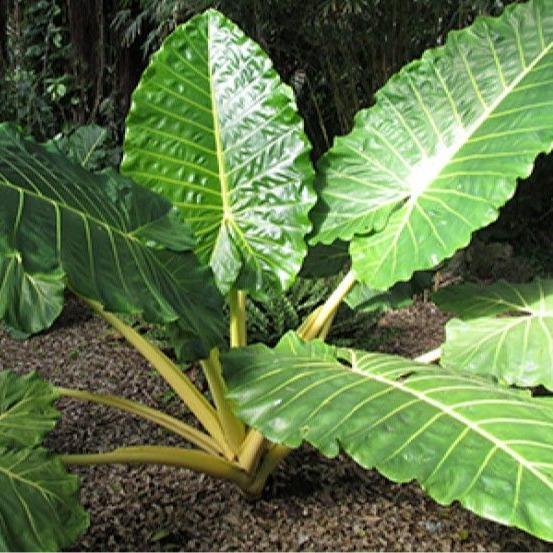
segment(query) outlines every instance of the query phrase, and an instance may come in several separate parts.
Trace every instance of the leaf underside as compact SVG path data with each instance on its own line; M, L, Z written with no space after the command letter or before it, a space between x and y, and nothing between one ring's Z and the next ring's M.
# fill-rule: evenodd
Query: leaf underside
M484 287L468 284L443 289L434 295L434 300L440 308L457 313L462 318L449 321L446 327L446 341L442 348L441 363L445 366L460 367L466 371L482 374L490 374L510 384L525 387L542 385L553 391L553 280L538 280L527 284L513 284L503 281Z
M127 123L122 170L140 183L164 195L180 208L199 240L196 254L212 267L219 289L225 294L231 287L246 290L258 297L288 288L299 270L306 252L304 237L312 227L307 214L317 200L311 185L313 171L309 156L310 148L289 87L281 82L268 56L230 21L214 10L210 10L181 26L168 37L145 72L135 92Z
M73 544L88 526L88 516L78 502L78 478L66 472L61 462L43 449L35 447L54 426L59 412L51 405L57 396L51 386L40 379L33 373L20 377L8 371L2 371L0 378L0 551L56 551Z
M376 468L387 477L399 483L417 479L432 498L443 504L458 500L467 508L484 517L523 529L545 539L553 540L553 464L550 459L553 445L553 404L550 400L533 398L526 392L516 391L476 376L393 356L332 347L317 341L304 343L294 334L288 334L273 351L261 345L231 351L224 356L225 373L236 414L272 441L295 447L305 440L328 456L336 456L341 448L364 468Z
M357 282L344 300L351 309L360 312L372 312L378 310L398 309L412 304L414 296L426 289L431 285L431 275L427 272L414 273L410 281L397 283L387 291L381 291L372 289L366 284L362 282Z
M500 207L514 194L517 178L530 175L535 157L541 152L550 152L553 142L553 0L533 0L527 3L508 6L500 18L480 17L467 29L450 33L445 46L427 51L421 59L406 66L377 93L375 106L357 114L353 132L337 139L332 149L320 162L318 184L321 200L312 214L317 228L312 242L331 243L337 239L350 240L353 266L360 278L375 289L387 289L396 282L409 279L413 271L431 268L468 243L472 232L494 221Z
M11 327L29 335L48 328L60 313L63 306L63 292L66 285L80 295L99 302L109 311L142 314L148 321L178 324L186 334L189 357L205 356L211 347L220 342L222 334L220 315L222 300L207 269L200 266L191 250L195 243L189 231L169 202L111 171L93 175L70 161L51 145L44 146L22 137L9 124L0 127L0 317Z
M337 274L350 264L349 247L347 243L339 240L330 245L318 244L309 248L301 269L300 276L308 278L317 278L333 276Z

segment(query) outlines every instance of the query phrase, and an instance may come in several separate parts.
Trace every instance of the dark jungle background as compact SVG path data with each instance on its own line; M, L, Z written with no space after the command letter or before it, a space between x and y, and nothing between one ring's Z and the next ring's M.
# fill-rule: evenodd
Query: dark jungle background
M234 20L269 53L284 80L294 88L316 159L331 145L333 137L350 130L355 112L373 103L373 93L395 72L429 47L441 44L450 30L466 26L479 14L496 14L514 0L176 0L0 0L0 120L12 120L39 139L47 139L61 133L70 134L83 125L98 124L108 131L98 158L98 165L117 165L131 94L151 54L175 26L208 7L215 7ZM540 264L550 265L553 163L550 159L541 159L530 182L520 187L516 197L506 207L498 224L481 234L485 240L507 240L517 249L538 257Z

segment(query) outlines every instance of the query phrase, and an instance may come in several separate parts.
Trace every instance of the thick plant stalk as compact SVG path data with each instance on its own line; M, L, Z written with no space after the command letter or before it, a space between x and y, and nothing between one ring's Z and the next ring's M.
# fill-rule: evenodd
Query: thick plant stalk
M240 469L234 464L220 457L211 455L201 451L175 447L155 446L139 446L119 448L111 452L92 454L77 454L61 455L61 461L67 465L127 464L146 464L165 465L185 468L219 478L234 482L242 488L246 488L251 480L250 476Z
M331 326L340 304L356 282L356 275L351 269L323 305L318 307L300 326L296 332L305 340L309 340L317 338L326 339ZM252 495L259 495L268 476L291 451L291 449L281 445L274 445L265 455L257 473L256 482L252 489ZM239 459L240 466L247 471L253 470L261 458L266 441L258 431L251 429L247 437Z
M309 314L296 330L297 333L302 337L306 331L313 322L318 315L322 309L323 305L320 305L313 311Z
M230 347L233 348L247 346L246 304L246 293L232 289L229 294L230 314ZM265 449L266 441L264 437L254 429L250 429L247 433L242 435L238 460L239 465L247 472L250 473L255 469Z
M323 341L327 341L326 340L330 331L338 310L338 308L331 313L324 325L321 329L317 336L317 338Z
M225 384L222 375L222 368L220 362L218 349L214 348L210 353L209 359L200 361L205 375L217 410L217 414L224 434L234 454L237 455L240 449L245 436L244 424L234 415L225 396Z
M309 340L317 338L327 322L329 318L333 317L339 306L356 282L357 277L354 271L350 270L334 291L320 309L312 320L303 328L300 327L299 334L304 340Z
M105 311L99 303L84 299L88 305L111 325L138 351L148 360L196 417L208 432L216 441L222 449L226 457L230 459L234 458L234 454L227 441L223 432L215 409L176 364L171 361L164 353L113 314Z
M247 342L246 317L246 294L245 292L232 289L229 294L230 314L230 348L246 346Z
M440 347L433 350L425 353L415 358L415 361L422 363L430 364L435 362L440 359L442 354L441 347Z
M243 489L246 494L252 498L256 498L260 496L268 478L278 466L282 460L284 460L292 450L286 446L277 444L271 447L264 457L254 479L247 487Z
M150 421L184 438L205 451L214 455L222 455L223 451L214 439L208 435L177 419L158 410L148 407L137 402L116 396L91 393L86 391L58 387L54 390L61 396L62 396L112 407Z
M250 429L246 436L239 454L238 463L243 470L249 473L253 472L257 466L266 448L267 441L261 433L254 429Z

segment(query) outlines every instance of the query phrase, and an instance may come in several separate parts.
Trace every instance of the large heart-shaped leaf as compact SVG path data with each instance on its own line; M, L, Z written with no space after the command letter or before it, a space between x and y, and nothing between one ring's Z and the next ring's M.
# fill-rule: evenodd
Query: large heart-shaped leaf
M232 287L246 290L258 297L270 292L278 292L288 287L299 270L306 252L304 237L311 227L307 214L316 201L311 185L313 171L309 157L310 148L289 87L281 82L268 57L256 43L249 39L230 21L214 10L209 10L173 31L153 58L134 93L127 123L122 170L137 181L167 197L180 208L200 239L196 252L213 269L219 289L225 293Z
M375 468L394 481L405 482L416 479L433 498L444 505L456 500L481 516L519 527L540 537L553 541L553 464L550 459L553 448L553 402L548 398L532 398L528 393L497 385L490 380L394 356L332 347L320 342L302 343L296 335L290 333L273 351L262 344L226 353L223 360L230 393L237 415L273 441L295 447L305 440L328 456L336 456L341 448L365 468Z
M440 308L457 313L463 318L450 320L446 327L446 341L442 349L442 364L481 374L490 374L511 384L522 386L536 386L541 384L553 390L553 280L538 280L527 284L512 284L502 281L484 288L473 284L465 284L443 289L433 296Z
M52 146L42 146L22 137L9 124L0 127L0 316L9 326L30 335L50 326L62 309L65 282L78 294L102 303L110 311L143 314L150 322L175 322L185 330L190 357L206 356L210 348L221 341L222 327L220 319L222 299L215 286L209 270L200 266L191 250L195 243L186 225L180 220L180 216L165 199L112 172L94 175L70 161Z
M59 413L52 405L57 396L53 388L33 373L20 377L9 371L2 371L0 375L0 551L56 551L73 544L88 525L88 516L78 503L78 478L66 472L61 462L43 449L35 447L54 426Z
M348 135L337 139L333 148L321 161L318 184L321 200L314 213L317 230L313 242L330 243L337 239L350 240L353 266L360 278L375 289L387 289L397 281L408 280L414 271L430 268L468 243L472 232L496 219L499 208L514 194L517 178L529 176L536 155L552 150L553 140L553 0L533 0L525 4L509 6L500 18L478 18L470 28L450 34L444 47L427 51L421 59L405 67L376 94L376 106L358 113L353 131Z

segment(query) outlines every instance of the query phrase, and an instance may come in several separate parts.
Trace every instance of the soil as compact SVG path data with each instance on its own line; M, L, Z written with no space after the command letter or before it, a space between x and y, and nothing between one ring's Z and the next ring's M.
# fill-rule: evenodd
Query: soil
M485 551L518 550L547 551L551 546L524 533L479 518L455 505L444 508L432 501L414 484L395 485L374 472L363 471L346 458L325 459L308 447L302 447L289 457L270 480L262 498L250 503L231 485L189 471L163 467L140 467L108 466L73 469L81 475L81 500L91 517L91 526L74 550L122 551L171 550L296 550ZM187 416L146 362L75 300L70 298L61 318L48 333L23 342L13 341L0 329L0 368L24 372L35 370L54 384L123 395L183 417ZM63 416L55 431L48 438L48 447L57 452L95 452L113 449L118 446L148 443L179 444L178 440L156 427L127 415L102 407L64 399L58 403ZM373 331L388 339L383 350L413 356L437 347L442 340L445 317L431 302L419 302L410 308L386 313Z

